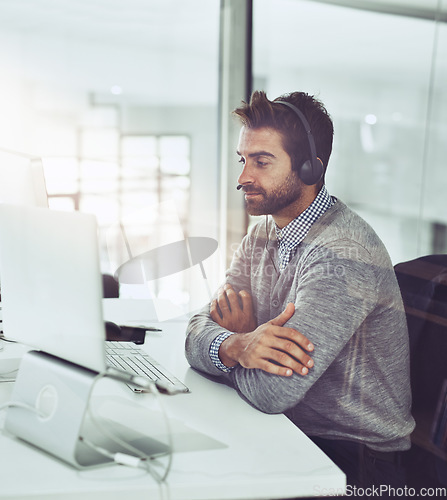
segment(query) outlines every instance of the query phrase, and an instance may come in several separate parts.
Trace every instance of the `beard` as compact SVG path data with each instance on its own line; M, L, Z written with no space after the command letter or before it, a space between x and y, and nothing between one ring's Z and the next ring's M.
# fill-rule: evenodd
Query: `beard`
M300 198L302 191L302 187L299 179L297 173L292 171L281 185L275 188L269 193L262 188L254 186L246 186L243 190L247 193L259 193L260 199L254 200L250 199L246 200L246 205L248 213L253 216L262 215L276 214Z

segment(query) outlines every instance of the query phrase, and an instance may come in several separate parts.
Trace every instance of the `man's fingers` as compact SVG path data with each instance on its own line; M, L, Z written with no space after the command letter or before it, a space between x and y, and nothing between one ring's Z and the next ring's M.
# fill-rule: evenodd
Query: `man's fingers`
M252 336L248 334L247 343L242 355L237 361L245 368L258 368L270 373L287 376L287 369L301 375L307 375L309 371L314 365L312 358L292 340L289 338L270 336L249 340ZM291 329L284 328L284 330L290 330L291 333L295 331Z
M252 303L252 299L251 295L247 292L243 290L239 293L241 300L242 305L242 309L247 312L251 312L253 306Z
M223 316L225 316L227 312L234 312L241 308L240 307L239 299L236 293L232 287L227 283L224 287L219 289L217 296L217 300L218 304Z
M283 365L288 366L292 368L296 371L296 363L297 363L308 368L312 368L314 364L312 358L301 349L294 341L288 340L279 339L275 346L272 346L272 350L275 351L275 355L273 359Z
M229 305L231 311L236 311L240 309L241 309L241 304L240 304L238 295L231 286L227 285L225 288L225 292Z
M268 346L258 345L256 350L257 352L256 357L271 360L280 365L302 375L306 375L310 369L315 365L311 357L297 345L296 341L286 338L279 338L272 338Z
M275 355L274 352L271 359L260 359L256 367L257 368L269 373L276 375L290 377L294 372L303 376L307 375L308 369L297 363L292 367L282 365L273 358Z
M314 351L314 346L308 339L305 335L298 331L292 328L283 327L277 332L276 336L278 339L282 339L287 342L288 341L294 346L298 346L308 351ZM278 343L274 346L282 350L289 350L285 348L283 343Z
M289 369L298 374L303 375L307 375L309 371L309 367L305 366L297 361L286 353L285 352L272 349L269 355L270 360L274 361L274 362L285 369Z
M282 313L281 313L275 318L269 322L272 325L282 327L280 331L277 336L292 340L296 344L302 347L308 351L313 351L314 347L312 343L300 332L291 328L283 327L283 326L293 315L295 311L295 307L293 303L289 303L286 307Z
M295 311L295 307L293 303L288 303L286 307L283 312L282 312L276 317L270 321L269 322L270 324L278 326L283 326L293 315Z
M217 304L217 300L213 300L211 303L210 308L210 315L214 322L219 323L222 319L221 312L220 314L219 308Z
M266 360L263 360L260 364L259 369L263 370L263 371L276 375L289 377L293 374L293 370L276 364Z
M229 310L230 312L230 306L227 297L226 291L223 289L219 289L217 296L217 301L218 307L219 307L222 314L222 318Z

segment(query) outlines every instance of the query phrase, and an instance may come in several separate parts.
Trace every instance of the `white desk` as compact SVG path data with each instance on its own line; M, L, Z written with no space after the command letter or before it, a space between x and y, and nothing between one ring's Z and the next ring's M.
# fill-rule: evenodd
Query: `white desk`
M259 499L288 498L326 494L332 495L345 487L345 476L312 442L283 415L266 415L250 407L231 388L208 380L190 368L184 357L185 322L161 323L162 332L147 333L145 348L174 374L189 386L191 393L174 396L163 396L164 405L169 415L182 421L188 426L224 443L226 447L207 450L175 453L171 471L167 479L168 495L162 494L156 481L144 471L116 465L79 471L15 438L0 434L0 499L58 500L69 499L121 500L126 497L133 500L163 499L180 500L243 499L254 498ZM113 390L118 396L144 405L145 399L153 396L133 393L126 387L114 382ZM0 403L8 401L13 383L2 383L0 387ZM105 311L106 319L119 320L119 313L115 314L112 300ZM2 424L5 415L0 415Z

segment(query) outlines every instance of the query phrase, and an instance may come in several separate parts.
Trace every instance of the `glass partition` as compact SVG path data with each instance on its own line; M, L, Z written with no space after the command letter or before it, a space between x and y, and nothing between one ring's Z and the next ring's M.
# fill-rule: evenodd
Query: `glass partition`
M194 235L218 238L218 171L213 166L217 157L217 123L219 26L220 0L109 0L66 0L62 2L15 0L0 2L0 148L43 158L50 208L93 212L99 218L102 271L113 274L128 256L116 239L107 236L124 221L129 225L133 255L139 255L159 242ZM166 207L177 215L168 223L161 224L162 215L141 221L141 213L159 214ZM181 300L187 301L195 286L192 282L186 290L183 274L170 285L181 287ZM132 295L138 287L123 287Z
M314 1L256 0L254 4L253 44L254 88L265 89L271 99L283 93L300 90L316 95L325 103L334 121L335 131L333 152L326 177L329 190L363 216L375 229L386 244L394 263L434 252L447 253L447 212L444 205L447 182L444 165L447 149L444 130L447 116L446 99L443 87L447 69L445 24L430 20L363 10ZM438 1L424 2L424 9L432 10L434 19Z

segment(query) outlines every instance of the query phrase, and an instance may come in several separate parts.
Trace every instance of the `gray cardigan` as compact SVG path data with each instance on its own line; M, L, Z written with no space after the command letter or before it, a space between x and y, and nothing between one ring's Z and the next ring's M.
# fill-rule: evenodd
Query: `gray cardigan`
M224 329L211 320L208 306L190 320L186 342L186 356L192 366L233 386L245 400L261 411L268 413L285 413L302 431L311 436L358 441L380 451L406 450L410 445L409 436L415 425L410 413L411 399L409 376L409 351L407 327L400 293L389 256L383 244L369 225L338 199L333 206L315 222L284 271L278 274L277 245L274 224L262 221L252 227L235 254L225 280L237 290L245 289L252 294L257 324L262 324L277 316L290 301L295 304L295 315L285 324L303 333L315 346L313 354L314 366L306 376L281 377L256 369L246 369L238 365L228 374L221 371L212 363L209 354L210 344Z

